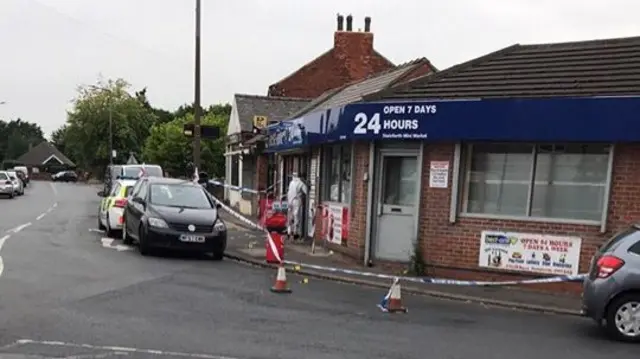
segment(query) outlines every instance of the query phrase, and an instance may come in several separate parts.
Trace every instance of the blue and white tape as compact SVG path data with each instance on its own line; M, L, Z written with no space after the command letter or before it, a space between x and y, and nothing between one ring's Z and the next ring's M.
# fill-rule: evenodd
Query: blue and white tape
M400 280L408 282L430 284L446 285L465 286L504 286L553 283L568 282L578 282L583 280L588 274L568 275L521 280L503 281L472 281L425 277L419 277L399 276L334 267L316 265L284 260L280 257L275 244L270 234L265 228L250 220L226 205L216 198L212 196L217 203L231 215L249 226L258 230L263 231L267 234L269 245L279 262L291 266L308 268L328 272L382 279L389 279L395 281Z
M279 183L277 182L270 186L265 190L256 190L254 189L231 185L226 183L214 180L209 180L209 183L213 185L220 186L226 188L243 193L262 194L267 193L272 191L274 187Z
M443 285L470 286L507 286L512 285L535 284L550 283L567 282L582 281L586 276L586 274L572 275L567 275L523 280L503 281L472 281L445 279L439 278L399 276L377 273L354 270L334 267L323 266L308 264L284 260L285 264L297 267L304 267L322 271L382 279L399 280L416 283L436 284Z

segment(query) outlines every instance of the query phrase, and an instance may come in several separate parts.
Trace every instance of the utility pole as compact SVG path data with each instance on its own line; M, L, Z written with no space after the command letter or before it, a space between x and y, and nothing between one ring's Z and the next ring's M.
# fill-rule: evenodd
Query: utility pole
M202 167L200 166L201 130L201 51L201 0L196 0L196 5L195 38L195 74L194 105L194 136L193 149L194 165L198 170Z

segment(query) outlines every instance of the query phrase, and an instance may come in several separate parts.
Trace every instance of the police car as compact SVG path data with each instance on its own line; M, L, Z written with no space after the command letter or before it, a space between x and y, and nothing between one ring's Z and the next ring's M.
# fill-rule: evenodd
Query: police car
M116 231L121 231L123 227L123 213L128 197L137 181L135 180L121 179L114 182L109 193L104 193L104 191L98 192L98 195L102 197L99 207L99 218L98 223L99 229L104 230L109 237L113 237Z

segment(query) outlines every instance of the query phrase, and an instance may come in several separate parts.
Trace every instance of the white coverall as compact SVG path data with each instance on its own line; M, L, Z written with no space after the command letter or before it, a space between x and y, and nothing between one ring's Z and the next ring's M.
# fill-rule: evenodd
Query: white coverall
M293 173L292 178L287 191L288 215L288 224L287 233L291 236L300 235L301 231L301 220L302 194L307 194L307 186L299 177L297 173Z

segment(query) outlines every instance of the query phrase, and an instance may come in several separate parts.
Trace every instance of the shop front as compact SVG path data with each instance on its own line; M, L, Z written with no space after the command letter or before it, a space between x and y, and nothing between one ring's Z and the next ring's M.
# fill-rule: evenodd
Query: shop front
M640 124L635 120L640 108L640 97L579 98L406 101L351 104L269 127L269 142L266 151L278 153L301 147L321 157L316 179L317 195L325 205L338 204L347 207L346 223L342 223L343 238L328 241L367 264L379 262L407 262L413 254L416 242L422 242L424 256L432 269L499 273L519 273L523 275L572 274L585 271L593 251L611 233L638 219L629 198L640 199L640 189L630 175L640 169ZM294 141L277 140L289 137L293 126L301 135ZM326 239L327 229L314 232Z

